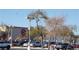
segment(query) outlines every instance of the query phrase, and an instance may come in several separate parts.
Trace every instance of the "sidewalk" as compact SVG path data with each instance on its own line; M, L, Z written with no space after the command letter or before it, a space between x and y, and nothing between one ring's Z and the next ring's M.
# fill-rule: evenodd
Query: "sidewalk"
M11 47L11 50L27 50L27 47Z
M48 48L44 48L36 47L31 47L30 50L48 50Z
M27 50L29 48L27 47L11 47L11 50ZM48 48L44 48L38 47L30 47L30 50L48 50Z

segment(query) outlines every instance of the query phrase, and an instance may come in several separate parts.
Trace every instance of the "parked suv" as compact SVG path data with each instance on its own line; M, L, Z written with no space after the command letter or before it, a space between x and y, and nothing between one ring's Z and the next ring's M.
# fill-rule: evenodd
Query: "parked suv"
M1 49L5 49L5 47L8 51L11 47L10 42L6 40L0 40L0 47Z

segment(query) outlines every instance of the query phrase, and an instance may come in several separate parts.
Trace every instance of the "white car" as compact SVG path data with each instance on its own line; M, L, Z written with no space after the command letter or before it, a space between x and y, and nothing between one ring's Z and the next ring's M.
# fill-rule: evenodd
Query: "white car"
M24 47L28 47L28 43L24 43L23 46ZM30 47L33 47L33 45L34 44L30 43Z
M27 47L28 45L28 43L24 43L23 46L23 47Z

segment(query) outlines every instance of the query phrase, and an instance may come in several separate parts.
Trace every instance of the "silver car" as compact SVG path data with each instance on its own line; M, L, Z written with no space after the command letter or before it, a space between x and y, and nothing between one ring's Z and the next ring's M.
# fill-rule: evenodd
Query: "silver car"
M0 47L2 50L6 48L8 51L11 47L11 45L9 41L4 40L0 40Z

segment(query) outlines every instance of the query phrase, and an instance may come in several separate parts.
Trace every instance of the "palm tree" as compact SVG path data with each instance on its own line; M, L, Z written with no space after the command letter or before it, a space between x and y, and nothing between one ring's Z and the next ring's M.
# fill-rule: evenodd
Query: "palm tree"
M31 17L36 20L38 30L39 29L38 22L39 24L40 18L44 19L48 19L48 17L47 17L45 12L42 10L37 10L31 13Z
M40 19L44 19L47 20L49 18L45 15L47 14L42 10L36 10L33 15L33 16L36 21L37 25L37 29L39 30L39 25L38 24L40 20ZM41 35L42 39L41 42L43 48L43 38L44 40L43 36L43 32L41 30Z
M38 24L41 18L47 20L45 19L49 19L48 18L43 10L37 10L33 12L28 15L27 20L28 18L30 23L32 19L33 21L33 19L36 20L37 28L38 31L39 29L39 25ZM43 41L43 35L42 37L42 43ZM30 31L30 29L28 30ZM28 33L30 34L30 32ZM30 27L30 24L29 25ZM41 31L41 33L42 33L42 32Z

